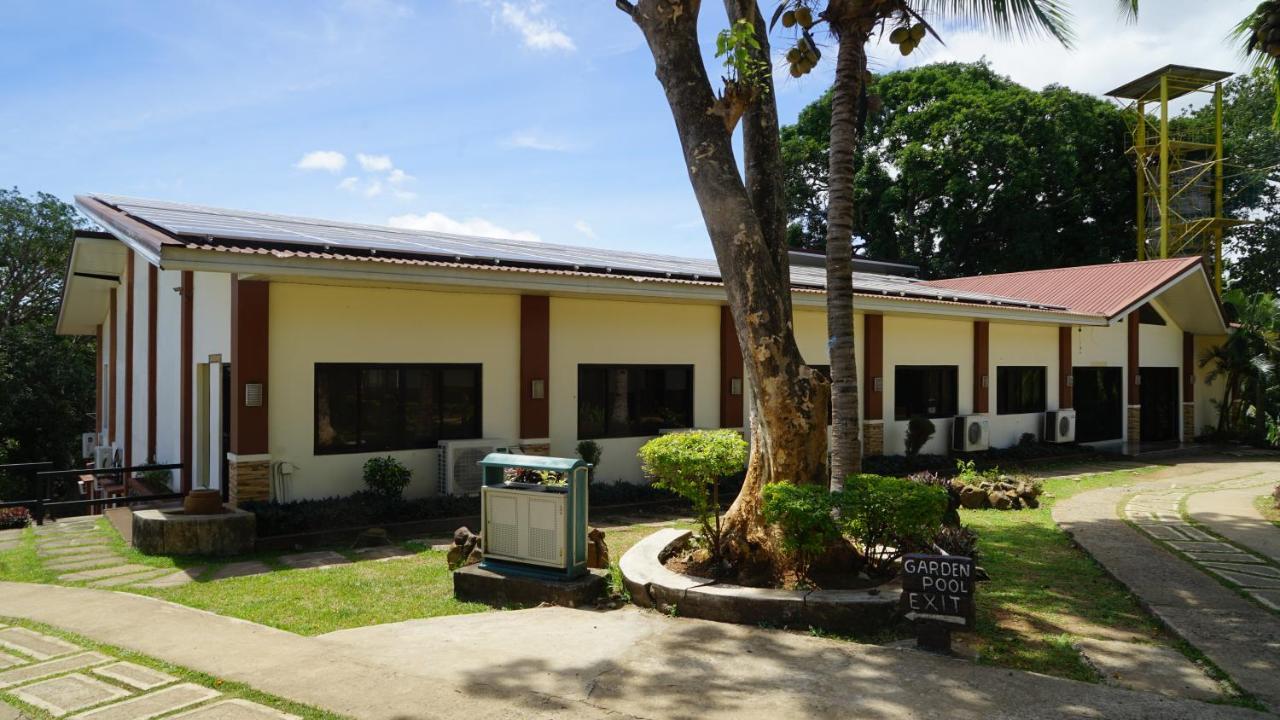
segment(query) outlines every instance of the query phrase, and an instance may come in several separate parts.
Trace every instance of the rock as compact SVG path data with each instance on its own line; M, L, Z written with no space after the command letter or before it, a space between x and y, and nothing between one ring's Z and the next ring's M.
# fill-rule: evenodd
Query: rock
M711 557L711 554L709 550L705 548L700 548L693 551L690 557L692 563L700 565L704 564L710 561Z
M466 526L454 531L454 546L448 551L447 556L448 567L453 571L460 567L477 563L483 559L483 554L481 548L481 536L473 533Z
M1003 483L1008 484L1015 483L1016 479L1011 475L1003 474L998 477L998 480Z
M463 558L461 547L455 545L448 550L446 558L448 567L452 570L461 566Z
M453 545L460 546L466 545L469 540L476 536L466 526L456 529L453 538Z
M605 539L605 532L596 528L591 528L587 535L588 542L587 549L587 567L592 568L608 568L610 563L610 555Z
M967 509L981 509L986 507L988 503L988 496L986 492L978 488L967 486L960 491L960 498L961 506Z
M1023 498L1023 502L1026 507L1030 509L1037 509L1040 505L1038 498L1034 495L1028 495Z
M1012 506L1012 501L1009 495L1003 492L997 491L993 491L988 494L988 500L992 508L999 510L1009 510Z
M1023 506L1023 502L1022 498L1015 494L1009 496L1011 501L1011 506L1013 510L1020 510Z
M474 547L467 557L465 565L470 565L477 564L483 561L483 551L478 547Z

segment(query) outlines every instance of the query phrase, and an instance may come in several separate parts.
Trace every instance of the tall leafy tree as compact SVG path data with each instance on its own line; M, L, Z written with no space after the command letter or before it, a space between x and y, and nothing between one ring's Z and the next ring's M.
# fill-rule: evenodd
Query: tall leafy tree
M851 255L856 203L853 182L863 120L868 109L866 47L876 33L889 32L889 39L907 56L930 35L940 40L929 22L950 22L987 28L997 37L1047 35L1069 45L1071 39L1065 3L1060 0L826 0L784 0L777 6L784 26L798 28L798 41L788 54L793 77L806 73L814 67L816 51L811 31L816 23L824 23L838 45L831 108L828 165L826 259L827 315L831 369L833 418L831 452L832 477L836 486L846 474L858 471L861 465L858 400L854 344ZM1119 4L1128 13L1136 13L1138 0L1124 0Z
M25 196L16 189L0 191L0 462L22 462L50 460L66 467L78 454L78 434L92 426L88 418L94 404L94 340L87 338L58 336L54 333L66 268L74 231L86 222L73 208L48 193Z
M1116 261L1132 258L1135 172L1125 150L1130 141L1120 110L1111 104L1055 85L1036 92L995 73L986 63L928 65L874 77L867 91L882 107L868 114L856 157L852 191L855 199L854 244L873 258L917 264L926 277L989 273ZM811 248L826 242L827 161L831 97L829 93L802 110L795 124L782 128L782 143L792 245Z

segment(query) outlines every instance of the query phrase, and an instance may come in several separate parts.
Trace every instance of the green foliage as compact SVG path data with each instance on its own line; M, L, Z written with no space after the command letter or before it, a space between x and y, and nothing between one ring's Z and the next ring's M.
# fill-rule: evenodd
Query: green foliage
M718 559L720 552L720 523L719 480L740 471L746 466L748 445L738 432L730 430L700 431L696 430L662 435L646 443L638 452L644 474L654 479L654 486L673 492L689 501L712 555Z
M1241 437L1258 442L1267 442L1267 421L1280 413L1280 386L1277 382L1277 365L1280 361L1280 304L1271 293L1245 294L1241 289L1232 289L1224 294L1223 301L1235 319L1236 326L1223 343L1210 349L1200 358L1200 365L1208 371L1206 376L1209 383L1223 378L1224 396L1216 402L1220 413L1217 431L1222 436Z
M754 26L749 20L740 19L730 27L720 31L716 39L716 57L722 59L729 81L755 84L769 72L769 64L756 58L762 46L757 39Z
M15 507L11 508L0 508L0 530L15 529L26 528L31 523L31 517L27 508L23 507Z
M831 494L827 487L776 482L763 487L763 516L766 522L777 527L780 533L782 547L793 559L800 574L807 577L814 559L840 538L840 532L833 516L833 504Z
M894 561L904 553L929 548L941 524L948 505L947 491L940 487L922 484L899 478L863 474L848 477L842 491L834 494L842 531L861 545L870 572L886 574Z
M965 485L977 486L984 478L983 473L979 472L976 467L975 461L971 460L958 460L956 463L956 474L955 479Z
M371 492L388 498L399 499L403 497L403 492L410 482L412 473L405 465L395 458L388 456L380 458L371 458L364 463L363 470L363 479L366 486Z
M49 460L62 467L70 466L79 456L79 433L92 429L91 415L94 403L94 338L56 336L54 331L73 232L87 224L72 207L43 192L28 198L15 189L0 191L0 399L0 462L10 463Z
M1135 179L1126 150L1129 138L1120 110L1094 97L1055 86L1034 92L994 73L987 64L932 64L874 77L867 92L882 99L882 111L868 115L856 162L854 237L863 254L879 259L919 264L925 278L1111 262L1132 257ZM831 99L830 93L802 110L796 123L781 130L790 242L797 247L824 248Z
M979 558L978 542L979 538L978 533L968 526L962 525L949 526L944 524L938 531L933 540L934 545L948 554L974 558L975 563Z
M597 466L599 465L602 455L602 449L598 443L593 440L581 440L576 447L576 451L580 458L591 466L589 470L589 482L594 480Z
M909 418L905 444L906 456L910 458L915 457L936 431L934 423L927 417L920 415L914 415Z

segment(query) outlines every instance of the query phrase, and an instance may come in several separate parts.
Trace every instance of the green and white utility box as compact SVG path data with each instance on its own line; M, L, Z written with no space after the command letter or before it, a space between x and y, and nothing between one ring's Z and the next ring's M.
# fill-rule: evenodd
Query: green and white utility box
M579 459L494 453L480 461L483 473L481 527L484 559L481 566L487 569L558 579L574 579L587 573L588 464Z

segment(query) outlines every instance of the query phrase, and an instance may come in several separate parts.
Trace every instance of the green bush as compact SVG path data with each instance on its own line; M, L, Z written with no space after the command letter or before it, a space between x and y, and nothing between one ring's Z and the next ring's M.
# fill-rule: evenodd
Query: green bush
M576 451L580 458L591 466L589 470L589 482L594 481L597 466L599 465L602 455L602 449L599 444L592 440L581 440L576 447Z
M719 484L722 478L737 473L746 465L748 445L738 432L731 430L677 432L660 436L643 445L638 454L645 474L654 479L654 486L676 493L690 502L708 548L715 559L719 559L721 550Z
M929 549L943 519L948 504L947 491L937 485L925 485L906 479L864 474L851 476L846 481L843 490L834 496L842 530L862 547L869 571L881 574L887 573L893 561L906 552Z
M907 457L915 457L936 431L934 423L928 418L922 415L914 415L909 418L905 441Z
M814 560L840 538L840 532L833 515L833 504L832 495L826 487L811 485L800 486L787 483L775 482L763 487L763 515L766 522L777 527L780 532L782 548L791 556L800 575L807 577Z
M962 525L953 526L943 525L939 530L933 541L936 546L948 554L969 557L977 562L979 558L979 552L977 548L978 540L978 534L968 526Z
M390 498L397 499L402 498L404 489L408 486L411 479L412 473L404 464L391 456L379 458L375 457L366 461L363 467L363 479L366 486L371 492Z

